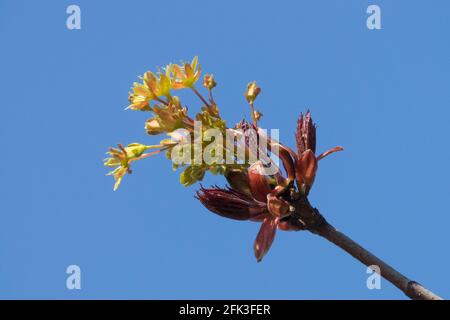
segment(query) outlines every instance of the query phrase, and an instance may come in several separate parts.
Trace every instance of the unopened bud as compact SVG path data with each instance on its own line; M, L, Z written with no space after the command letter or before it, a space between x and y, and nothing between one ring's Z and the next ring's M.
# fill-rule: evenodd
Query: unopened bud
M252 81L254 82L249 83L245 94L246 98L249 103L253 103L261 91L261 88L257 86L256 81Z
M316 172L318 167L318 163L317 159L312 150L308 149L303 153L295 163L296 169L296 176L299 183L304 183L308 187L312 186L315 178Z
M284 200L278 198L274 195L273 194L269 194L267 198L268 198L268 202L267 203L269 212L274 216L278 218L282 218L287 216L291 214L290 210L290 206L289 203Z
M146 130L149 135L157 135L163 132L164 132L158 120L154 119L150 119L146 121L145 128Z
M299 156L306 150L311 149L315 154L316 150L316 126L313 121L309 110L305 115L301 114L300 118L298 120L296 134L296 142Z
M263 114L260 112L256 110L253 112L254 118L257 122L258 121L262 118Z
M271 191L271 190L262 162L258 161L251 166L248 170L249 187L253 197L257 200L263 202L267 202L267 196Z
M217 84L215 80L213 75L211 74L206 74L204 77L203 86L209 90L212 90Z
M128 158L136 158L141 156L149 147L150 146L143 145L139 143L134 143L130 144L126 147L124 149L126 153Z

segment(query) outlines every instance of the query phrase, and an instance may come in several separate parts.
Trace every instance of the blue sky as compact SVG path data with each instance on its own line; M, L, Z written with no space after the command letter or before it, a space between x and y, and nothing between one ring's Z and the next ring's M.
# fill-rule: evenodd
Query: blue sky
M111 1L0 1L0 84L2 89L0 115L0 179L0 298L47 298L242 299L404 299L403 294L384 280L380 291L366 289L366 267L326 241L312 234L279 232L271 251L259 265L253 257L252 245L259 226L253 223L230 221L208 212L193 196L198 186L183 188L164 156L151 158L137 164L116 193L112 191L113 181L101 163L107 148L118 143L160 141L144 134L145 113L124 111L130 86L142 72L198 55L204 71L214 73L219 84L215 92L223 117L233 124L249 113L243 95L246 84L255 79L263 90L257 104L264 115L261 125L267 128L280 128L281 139L293 147L295 118L309 107L318 125L318 149L322 151L339 144L347 150L323 161L310 199L333 225L410 277L445 297L450 297L449 225L450 159L449 138L450 5L448 1L336 1ZM66 29L66 7L71 4L79 4L82 14L81 30ZM66 289L66 267L73 264L81 266L82 290ZM367 30L367 5L379 4L382 14L382 30ZM206 177L204 185L225 183L216 177ZM184 100L194 109L194 99L188 98Z

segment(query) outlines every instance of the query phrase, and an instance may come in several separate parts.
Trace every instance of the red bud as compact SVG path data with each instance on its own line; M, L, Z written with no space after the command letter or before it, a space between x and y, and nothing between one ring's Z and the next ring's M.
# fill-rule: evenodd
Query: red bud
M264 220L259 231L254 243L254 253L256 258L259 263L265 255L269 250L272 244L275 237L278 223L278 218L268 217L264 219Z
M316 157L312 150L309 149L304 152L301 155L296 161L296 174L297 182L300 184L304 183L308 187L313 184L318 166L318 162Z
M269 183L265 174L264 167L262 162L258 161L251 166L248 170L249 187L253 197L257 200L266 203L267 201L267 196L271 191Z
M301 114L297 124L296 138L296 142L299 155L309 149L316 153L316 126L313 122L310 111L308 111L305 115Z
M274 195L270 193L267 197L268 198L268 202L267 204L269 212L275 217L282 218L288 216L290 213L289 209L290 207L289 203L284 200L278 198Z
M268 212L266 204L256 201L247 195L231 189L222 189L215 187L216 188L207 189L202 187L197 193L196 198L209 210L223 217L224 217L236 220L251 220L258 221L262 220L264 216L268 214Z

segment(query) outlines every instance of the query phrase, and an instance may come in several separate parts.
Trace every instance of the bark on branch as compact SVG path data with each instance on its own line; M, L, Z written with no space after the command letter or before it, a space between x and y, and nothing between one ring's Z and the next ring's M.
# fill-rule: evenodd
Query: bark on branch
M295 215L298 220L299 224L302 228L320 236L326 239L345 251L364 264L369 267L375 265L380 268L381 276L401 290L407 296L415 300L443 300L438 296L415 281L408 278L380 259L338 230L328 223L318 210L312 207L306 197L303 197L295 202Z

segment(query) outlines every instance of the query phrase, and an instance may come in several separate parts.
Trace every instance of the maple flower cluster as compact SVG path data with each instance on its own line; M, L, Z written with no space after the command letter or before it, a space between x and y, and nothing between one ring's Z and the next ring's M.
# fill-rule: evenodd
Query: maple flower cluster
M173 164L174 169L185 167L179 178L183 185L188 186L202 180L206 172L224 175L229 185L224 188L216 187L208 188L200 187L195 197L209 210L223 217L238 220L246 220L260 222L261 226L254 243L254 251L257 261L261 261L272 245L277 229L289 231L294 230L302 230L302 225L293 216L295 209L292 202L292 192L307 196L314 182L319 161L330 154L344 149L336 147L316 156L316 127L309 111L298 119L296 134L296 151L266 136L257 124L263 115L255 109L254 103L261 90L255 82L248 84L245 97L250 107L252 123L242 121L232 128L227 127L226 122L220 116L219 108L214 99L212 90L218 85L212 74L205 75L203 79L203 87L209 92L206 98L195 87L202 73L196 56L191 63L169 64L156 74L148 70L141 78L141 82L135 82L129 95L129 105L127 109L153 113L145 122L145 129L149 135L166 134L169 138L164 139L155 145L133 143L124 147L119 144L117 148L110 148L108 152L109 157L103 162L105 166L112 168L110 173L115 179L114 191L118 188L124 176L131 173L131 164L135 161L143 159L165 151L168 159L172 160L172 150L184 140L177 134L177 129L184 129L187 134L194 138L194 122L201 122L202 126L201 138L211 128L219 130L224 136L239 129L244 131L253 129L257 134L257 139L266 139L269 150L257 150L257 152L269 152L273 149L279 150L276 155L281 161L284 171L279 168L274 172L269 172L267 163L260 160L250 162L248 158L242 159L242 155L237 154L233 145L231 149L232 157L242 161L231 163L209 162ZM180 98L172 93L182 89L189 89L198 97L201 104L199 110L193 118L188 115L188 108L182 104ZM250 148L246 140L244 156L248 155ZM222 145L220 151L230 152L229 146ZM200 144L206 143L200 138Z

